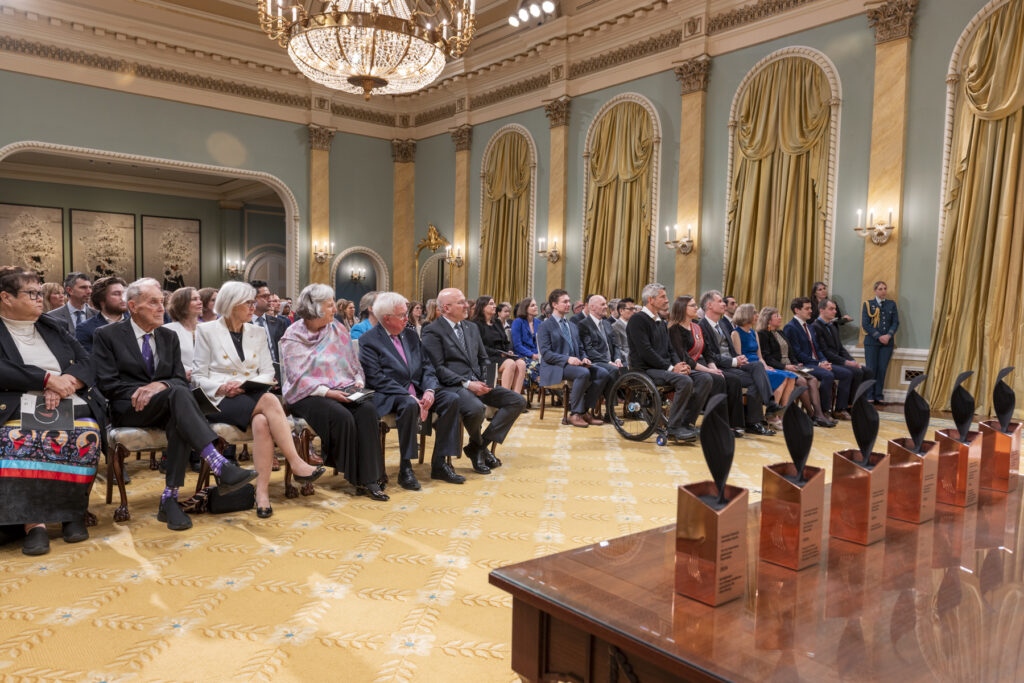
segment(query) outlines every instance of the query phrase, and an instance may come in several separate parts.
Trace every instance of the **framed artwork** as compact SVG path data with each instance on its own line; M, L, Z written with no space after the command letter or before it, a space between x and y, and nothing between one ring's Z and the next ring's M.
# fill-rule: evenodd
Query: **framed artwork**
M136 278L135 243L135 215L129 214L70 209L72 270L86 273L93 279L106 276L118 276L130 282Z
M59 208L30 206L0 203L0 265L21 266L36 272L43 281L62 282L64 273L63 254L63 210Z
M184 219L142 215L142 251L143 275L161 280L164 290L172 291L185 286L200 288L200 245L201 221L194 219Z

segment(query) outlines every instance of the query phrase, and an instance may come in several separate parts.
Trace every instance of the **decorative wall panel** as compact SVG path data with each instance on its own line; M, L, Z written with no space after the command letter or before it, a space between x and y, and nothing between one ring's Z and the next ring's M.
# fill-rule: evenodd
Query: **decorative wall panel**
M143 215L142 220L142 231L143 275L161 280L164 289L172 291L185 286L200 288L200 266L199 261L201 224L199 220L160 217Z
M70 213L71 219L71 242L72 270L86 273L92 278L114 275L129 281L136 279L135 243L135 216L130 214L99 212L72 209Z
M63 211L59 208L28 206L9 204L0 204L0 265L22 266L36 272L45 281L61 281L63 277Z

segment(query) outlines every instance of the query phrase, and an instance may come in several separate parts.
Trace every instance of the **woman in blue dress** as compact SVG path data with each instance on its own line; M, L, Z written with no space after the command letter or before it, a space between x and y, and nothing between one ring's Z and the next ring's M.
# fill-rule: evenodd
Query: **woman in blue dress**
M748 361L752 363L761 363L765 368L777 403L784 406L795 385L797 375L788 371L774 369L766 363L762 356L757 333L752 329L757 315L757 310L753 304L745 303L738 307L733 317L734 330L731 335L734 348L740 353L746 356Z
M511 330L511 339L513 351L526 362L528 382L536 388L539 377L539 369L540 357L536 341L536 327L535 318L538 312L537 301L531 297L519 302L516 308L516 319L512 321Z

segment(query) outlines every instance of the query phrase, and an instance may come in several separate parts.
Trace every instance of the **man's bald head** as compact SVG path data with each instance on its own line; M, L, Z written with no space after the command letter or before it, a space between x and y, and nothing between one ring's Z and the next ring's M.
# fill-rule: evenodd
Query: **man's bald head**
M604 318L607 312L607 303L604 297L600 295L592 295L589 299L587 305L588 313L600 319Z
M442 315L454 322L458 322L464 320L468 314L468 303L462 291L456 288L447 288L440 291L437 296L437 302L438 308Z

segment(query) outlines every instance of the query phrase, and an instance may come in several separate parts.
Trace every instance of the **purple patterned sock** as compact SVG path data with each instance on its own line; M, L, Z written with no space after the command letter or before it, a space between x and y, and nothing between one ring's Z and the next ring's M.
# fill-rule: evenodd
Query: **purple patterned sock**
M208 463L214 475L219 476L224 466L228 461L217 451L212 442L204 447L199 456Z
M171 499L177 500L178 494L178 487L166 487L163 492L161 496L160 502L161 506L166 500Z

